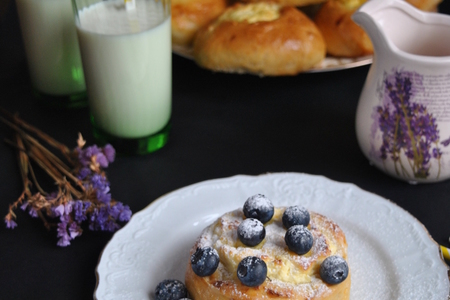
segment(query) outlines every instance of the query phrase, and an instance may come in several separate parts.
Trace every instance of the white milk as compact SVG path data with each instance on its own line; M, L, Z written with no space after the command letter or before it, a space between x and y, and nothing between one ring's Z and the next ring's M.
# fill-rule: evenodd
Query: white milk
M75 27L71 0L16 0L21 29L28 63L31 80L34 88L43 93L55 96L60 96L74 94L85 91L85 85L82 66Z
M117 137L128 138L138 138L147 136L159 131L168 123L171 112L172 69L171 50L171 32L170 14L164 16L161 1L136 0L136 11L127 13L122 0L101 2L79 11L79 21L77 27L86 79L90 110L96 126L108 133Z

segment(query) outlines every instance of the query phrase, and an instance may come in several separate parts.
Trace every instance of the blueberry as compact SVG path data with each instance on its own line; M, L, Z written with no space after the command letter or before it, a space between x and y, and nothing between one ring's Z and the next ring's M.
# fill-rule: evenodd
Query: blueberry
M310 221L310 215L308 211L303 207L297 206L291 206L287 208L283 214L282 219L283 224L287 229L294 225L299 225L308 226Z
M251 287L259 286L264 282L267 276L267 266L265 262L261 259L253 256L249 256L244 258L239 264L237 270L237 275L242 284Z
M245 203L243 207L244 215L248 218L253 218L257 219L263 223L265 223L271 220L274 214L274 207L270 200L265 196L261 194L257 194L248 198Z
M320 275L323 281L329 284L337 284L343 282L348 276L349 269L346 261L342 257L335 255L327 258L323 261L320 267Z
M208 247L201 248L197 248L195 252L191 257L191 263L192 269L197 276L203 277L208 276L214 273L218 266L220 261L219 256L217 252L214 248Z
M164 280L158 284L155 291L156 299L157 300L176 300L187 297L187 290L185 286L181 281L173 279L166 279L168 280Z
M313 244L313 237L311 233L308 228L302 225L295 225L290 227L287 231L285 235L285 240L286 244L290 250L300 255L302 255L306 253L312 248Z
M244 245L253 247L259 244L265 237L266 233L265 228L262 222L256 219L249 218L242 221L239 226L237 231L239 239Z

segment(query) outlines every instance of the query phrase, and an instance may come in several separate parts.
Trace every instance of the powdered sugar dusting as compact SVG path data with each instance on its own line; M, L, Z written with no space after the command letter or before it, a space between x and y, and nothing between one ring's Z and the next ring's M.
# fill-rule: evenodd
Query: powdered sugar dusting
M258 220L250 218L243 220L238 227L239 233L240 231L244 238L249 239L253 236L258 235L264 230L264 225Z
M245 205L247 205L250 207L257 207L257 206L261 207L265 209L271 209L273 206L272 202L265 196L261 194L256 194L256 195L249 197L246 202Z
M310 217L309 213L306 209L305 207L299 206L291 206L287 208L286 209L283 215L282 220L285 227L287 228L294 225L302 225L307 226L309 225Z

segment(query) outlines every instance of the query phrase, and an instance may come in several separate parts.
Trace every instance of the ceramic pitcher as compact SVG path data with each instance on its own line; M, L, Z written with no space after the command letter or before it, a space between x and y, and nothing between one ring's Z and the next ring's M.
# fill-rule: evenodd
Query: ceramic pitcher
M428 13L418 10L403 0L372 0L363 5L353 16L353 20L367 32L374 46L374 58L359 100L356 116L356 133L359 144L366 157L377 167L388 174L411 183L441 181L450 178L450 16L436 13Z

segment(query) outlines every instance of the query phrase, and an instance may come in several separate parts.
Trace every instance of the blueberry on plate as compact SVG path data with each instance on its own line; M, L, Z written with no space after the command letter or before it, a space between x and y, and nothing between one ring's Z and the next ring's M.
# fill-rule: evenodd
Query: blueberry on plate
M244 204L243 210L245 217L249 218L253 218L257 219L263 223L265 223L271 220L274 214L274 207L271 201L265 196L261 194L257 194L248 198Z
M310 221L310 215L308 211L306 208L299 206L291 206L287 208L283 214L282 219L283 224L287 229L291 227L291 226L298 225L308 226Z
M265 280L267 276L267 266L265 262L261 259L257 257L253 256L249 256L244 258L239 264L237 270L237 275L242 284L246 286L253 287L261 285Z
M257 245L261 243L264 239L266 235L265 227L262 222L253 218L249 218L242 221L239 226L237 231L239 240L245 245L252 247Z
M192 269L197 276L203 277L211 275L215 272L218 266L220 261L219 256L217 252L214 248L210 247L205 247L201 248L197 248L195 252L191 257L191 263Z
M181 281L174 279L166 279L159 283L156 288L155 292L156 298L156 300L176 300L180 299L188 297L187 296L187 290L185 286Z
M313 237L311 233L308 228L302 225L295 225L290 227L287 231L285 235L285 240L286 244L290 250L300 255L302 255L306 253L312 248L313 244Z
M343 282L348 276L349 269L346 261L340 256L336 255L327 258L323 261L320 267L320 275L323 281L329 284L337 284Z

